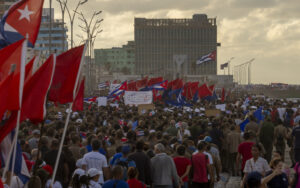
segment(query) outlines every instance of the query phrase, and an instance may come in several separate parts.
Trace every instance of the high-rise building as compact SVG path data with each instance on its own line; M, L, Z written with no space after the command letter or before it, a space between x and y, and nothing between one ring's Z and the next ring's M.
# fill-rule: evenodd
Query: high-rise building
M217 60L197 65L196 64L197 59L202 56L214 51L217 50L217 31L216 18L207 18L207 15L203 14L195 14L192 19L157 19L135 18L134 28L135 32L134 34L136 50L136 59L135 63L136 69L136 74L143 75L162 75L166 77L176 77L174 74L179 73L183 75L217 75ZM183 63L178 65L178 61Z
M6 10L7 11L11 5L17 1L18 0L0 0L0 20L2 17Z
M135 45L134 41L128 41L128 43L127 44L122 46L123 47L115 47L108 49L96 49L94 50L95 58L95 64L99 66L104 70L104 69L111 73L116 72L120 72L126 74L132 74L134 73L135 55Z
M49 39L50 35L49 36L50 30L49 28L50 24L50 19L52 27L51 31L51 53L54 53L59 54L64 51L68 50L67 33L67 28L65 27L65 23L61 22L63 21L59 19L54 19L54 10L52 7L51 12L51 19L50 16L50 9L48 8L44 8L43 10L41 24L38 36L38 38L35 45L35 50L37 50L41 52L41 56L46 57L49 55L49 47L50 43Z

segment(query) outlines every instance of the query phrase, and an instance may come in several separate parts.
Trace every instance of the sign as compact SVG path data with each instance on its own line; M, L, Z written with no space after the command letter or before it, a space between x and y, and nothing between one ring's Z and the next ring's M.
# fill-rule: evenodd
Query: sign
M153 92L151 91L125 91L124 100L125 105L134 105L147 104L151 104L153 99Z
M216 104L216 109L218 109L222 111L226 111L226 104L218 104L217 106Z
M209 117L220 117L221 115L221 111L218 109L209 109L211 110L206 110L205 113L206 116Z
M107 97L98 97L97 100L98 106L107 106Z
M150 111L155 109L155 105L153 104L141 104L143 105L138 105L138 111L139 115L142 115L146 113L150 110Z

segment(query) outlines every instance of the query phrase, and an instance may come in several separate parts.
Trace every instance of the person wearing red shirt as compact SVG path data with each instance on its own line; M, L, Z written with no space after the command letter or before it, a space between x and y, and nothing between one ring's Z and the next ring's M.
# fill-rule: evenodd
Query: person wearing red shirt
M236 165L238 169L240 162L242 156L242 163L241 170L242 178L244 174L243 172L245 165L246 161L252 158L251 148L255 143L251 141L251 137L249 132L245 132L247 133L244 133L244 139L245 141L240 144L239 144L238 148L238 152L236 160Z
M138 175L138 170L134 167L129 167L128 172L128 180L127 182L129 186L129 188L146 188L146 185L138 180L137 181Z
M176 166L178 176L180 177L182 188L188 188L188 175L190 171L191 167L191 163L190 159L189 159L184 156L185 154L185 150L186 150L185 146L181 145L179 145L176 150L178 155L180 155L174 158L173 159Z
M202 142L200 142L197 147L198 147L198 152L194 154L193 153L192 160L193 174L192 187L195 188L200 188L198 187L205 188L209 188L210 186L208 180L208 175L213 176L212 175L212 174L208 158L203 152L204 152L206 145Z

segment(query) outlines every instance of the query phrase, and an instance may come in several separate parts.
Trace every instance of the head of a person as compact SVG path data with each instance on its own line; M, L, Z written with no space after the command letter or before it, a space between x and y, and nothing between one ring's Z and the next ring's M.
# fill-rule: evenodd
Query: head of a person
M165 151L165 146L161 143L157 143L159 144L156 144L154 148L154 152L157 154L162 153Z
M35 138L39 138L40 136L40 131L36 129L35 131L34 129L32 133Z
M100 177L100 171L99 170L95 168L92 168L88 170L88 175L90 178L92 180L96 182L98 182L98 181Z
M113 179L120 180L123 178L123 170L122 166L118 165L117 165L113 167L112 170L112 175Z
M249 140L251 136L249 132L245 132L243 136L244 140Z
M51 143L51 149L54 150L58 150L59 145L59 141L57 139L53 139Z
M183 156L185 155L185 151L186 149L184 145L179 145L178 147L177 145L176 151L178 155Z
M42 188L42 184L40 178L38 176L34 176L30 178L28 183L28 187L41 188Z
M124 144L122 147L122 151L123 157L128 155L130 153L131 149L130 145L128 144Z
M92 141L92 150L94 151L98 151L101 146L101 144L99 140L95 139Z
M204 142L200 142L197 146L198 151L203 152L206 148L206 143Z
M80 137L79 136L74 134L75 135L72 135L71 139L73 144L79 144L80 142Z
M273 169L278 169L278 168L282 169L283 167L283 160L282 162L281 158L274 158L270 163L270 167Z
M278 158L276 159L282 159L282 153L279 151L274 151L273 154L272 158L274 159Z
M251 151L253 158L258 158L260 155L262 151L262 149L260 145L258 144L254 144L251 149Z
M143 140L141 140L136 143L136 148L138 151L142 151L144 147L145 144Z
M129 179L133 179L138 177L138 172L137 168L133 167L129 167L128 170L127 174Z
M254 171L254 172L249 173L246 178L246 187L249 188L260 188L261 184L262 175L258 172Z

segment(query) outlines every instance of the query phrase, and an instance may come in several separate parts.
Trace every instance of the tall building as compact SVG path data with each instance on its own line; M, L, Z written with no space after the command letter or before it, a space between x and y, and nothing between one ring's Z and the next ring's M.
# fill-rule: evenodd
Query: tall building
M107 71L111 73L116 72L120 72L124 74L132 74L134 73L135 63L135 45L134 41L129 41L125 46L124 44L121 48L119 47L115 47L108 49L95 49L94 51L95 57L95 61L96 65L100 66L100 68Z
M49 31L50 19L51 19L52 24L51 35L51 53L57 52L56 53L56 54L60 54L62 52L67 50L68 48L67 35L67 28L65 27L65 23L61 22L63 21L59 19L54 19L54 10L53 8L51 9L52 13L50 18L50 9L48 8L44 8L43 10L41 24L38 36L38 38L35 45L35 50L36 50L40 51L42 57L47 57L49 54L49 43L50 45L49 37L50 29Z
M134 29L134 34L136 49L136 74L143 75L162 75L166 77L176 77L174 74L179 73L183 75L217 75L217 61L213 61L197 65L196 64L197 59L202 56L214 51L217 50L217 31L216 18L207 18L207 15L203 14L195 14L192 19L157 19L135 18ZM179 65L176 63L181 60L184 64Z
M17 1L18 0L0 0L0 20L7 9L8 10L11 5Z

